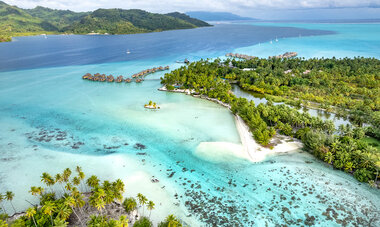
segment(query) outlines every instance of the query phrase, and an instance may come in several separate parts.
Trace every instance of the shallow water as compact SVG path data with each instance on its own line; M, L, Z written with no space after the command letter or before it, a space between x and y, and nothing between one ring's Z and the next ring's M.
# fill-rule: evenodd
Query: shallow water
M334 57L340 58L361 56L366 57L373 57L380 58L380 23L248 23L256 26L289 27L293 27L310 29L334 31L334 34L323 36L313 36L305 37L301 34L293 34L296 36L292 38L283 38L281 34L276 34L271 38L272 42L262 42L258 45L254 45L246 47L238 48L234 51L241 53L248 54L260 57L267 57L281 54L288 51L294 51L298 53L300 57L310 58L319 57L331 58ZM277 36L278 42L275 41Z
M306 112L315 117L319 117L324 120L332 120L334 124L336 129L338 129L340 125L344 125L351 124L350 121L340 117L337 117L336 114L327 112L322 110L306 108L299 108L298 110L301 112ZM254 93L247 91L242 90L238 85L233 85L232 88L232 92L238 97L247 98L245 99L254 101L255 105L262 103L264 104L267 103L267 99L263 96L261 95L257 95ZM274 105L277 105L284 104L283 102L275 102Z
M24 199L36 202L27 192L29 186L38 184L40 175L44 170L54 174L67 166L81 165L87 174L98 174L102 179L119 177L127 182L126 195L134 195L138 192L145 194L157 204L157 210L152 212L152 218L156 221L162 219L169 213L174 213L193 226L209 224L255 226L282 224L292 225L313 223L322 226L334 226L343 220L351 224L358 221L349 218L362 218L363 225L380 211L379 192L360 184L350 176L340 171L334 171L308 154L296 152L273 156L261 163L251 163L223 149L223 145L236 146L240 143L233 116L228 110L214 103L181 94L159 92L159 79L165 72L149 75L142 84L117 84L83 81L80 77L86 72L118 75L131 75L144 69L162 65L169 65L173 68L179 67L175 60L189 58L193 60L224 55L233 48L250 45L267 40L277 34L330 34L329 32L273 27L258 27L247 25L222 25L212 28L123 36L58 36L17 38L16 43L0 44L0 122L0 191L15 190L15 205L19 211L29 205ZM143 107L150 99L162 107L159 111L147 110ZM160 183L150 183L150 176L160 179ZM132 51L130 55L124 54L126 47ZM12 209L6 203L7 210Z

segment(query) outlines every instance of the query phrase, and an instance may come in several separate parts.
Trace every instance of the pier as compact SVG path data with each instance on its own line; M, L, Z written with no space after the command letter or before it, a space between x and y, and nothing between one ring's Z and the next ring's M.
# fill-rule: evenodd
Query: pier
M159 66L161 67L156 67L149 69L144 70L138 73L132 75L131 78L125 78L124 80L124 76L120 75L115 79L113 75L108 75L98 73L94 74L86 73L86 74L82 76L82 79L91 81L108 82L114 82L119 83L123 82L130 83L134 80L137 83L141 83L147 75L152 74L156 72L162 71L169 70L169 66Z

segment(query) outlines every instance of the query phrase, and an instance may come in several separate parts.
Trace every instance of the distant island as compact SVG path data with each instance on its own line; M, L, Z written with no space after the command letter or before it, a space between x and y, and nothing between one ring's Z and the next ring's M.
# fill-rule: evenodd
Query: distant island
M244 17L234 14L226 12L215 12L197 11L190 11L192 12L187 12L185 13L191 17L196 18L200 20L207 21L235 21L252 20L256 20L258 19L248 17Z
M127 34L155 32L178 29L189 29L199 27L212 26L201 20L193 18L185 14L176 12L164 14L151 13L143 10L133 9L128 10L120 9L99 9L92 12L75 12L68 10L57 10L39 6L33 9L23 9L9 5L4 2L0 1L0 42L11 41L11 37L18 36L49 34Z

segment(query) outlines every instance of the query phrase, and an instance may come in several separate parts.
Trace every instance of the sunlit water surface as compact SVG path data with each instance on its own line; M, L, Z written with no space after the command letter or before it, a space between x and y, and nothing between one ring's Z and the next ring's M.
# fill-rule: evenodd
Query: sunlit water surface
M228 110L214 103L181 94L159 92L160 78L164 72L151 75L141 84L117 84L82 81L81 76L86 72L129 76L144 69L162 65L170 65L172 69L182 65L174 62L186 58L193 60L221 56L230 51L254 50L275 37L302 36L302 38L281 39L279 43L288 42L291 47L275 50L269 46L263 50L262 55L279 54L284 51L294 51L300 41L307 39L335 39L332 32L272 26L230 25L220 25L210 28L121 36L58 36L17 38L14 43L0 44L0 124L0 191L13 190L16 195L14 203L18 211L25 209L29 204L25 199L33 203L37 202L28 192L30 185L40 185L40 174L45 171L54 174L66 167L82 166L86 173L99 175L103 179L122 178L126 183L126 196L133 196L140 192L156 202L156 209L152 213L152 219L156 222L163 219L169 212L176 215L192 226L207 225L272 226L277 224L298 225L338 226L344 224L379 225L378 214L380 210L379 192L359 183L352 177L340 171L336 171L306 153L299 151L272 156L260 163L252 163L221 151L223 144L236 145L240 143L233 116ZM162 109L156 111L147 110L142 107L150 100L157 102ZM322 28L338 32L333 25ZM153 176L161 181L155 184L150 181ZM11 206L6 202L7 211L11 214ZM311 56L296 49L303 56ZM368 55L374 54L369 46ZM131 54L125 54L126 49L130 49ZM306 35L325 35L310 37Z

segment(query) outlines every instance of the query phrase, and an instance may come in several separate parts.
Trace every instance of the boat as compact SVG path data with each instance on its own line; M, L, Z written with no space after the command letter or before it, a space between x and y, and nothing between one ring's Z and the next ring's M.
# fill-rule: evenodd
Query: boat
M272 44L272 40L271 39L270 44Z
M126 53L129 54L131 53L130 50L127 50Z
M277 36L275 40L277 43L278 41Z

